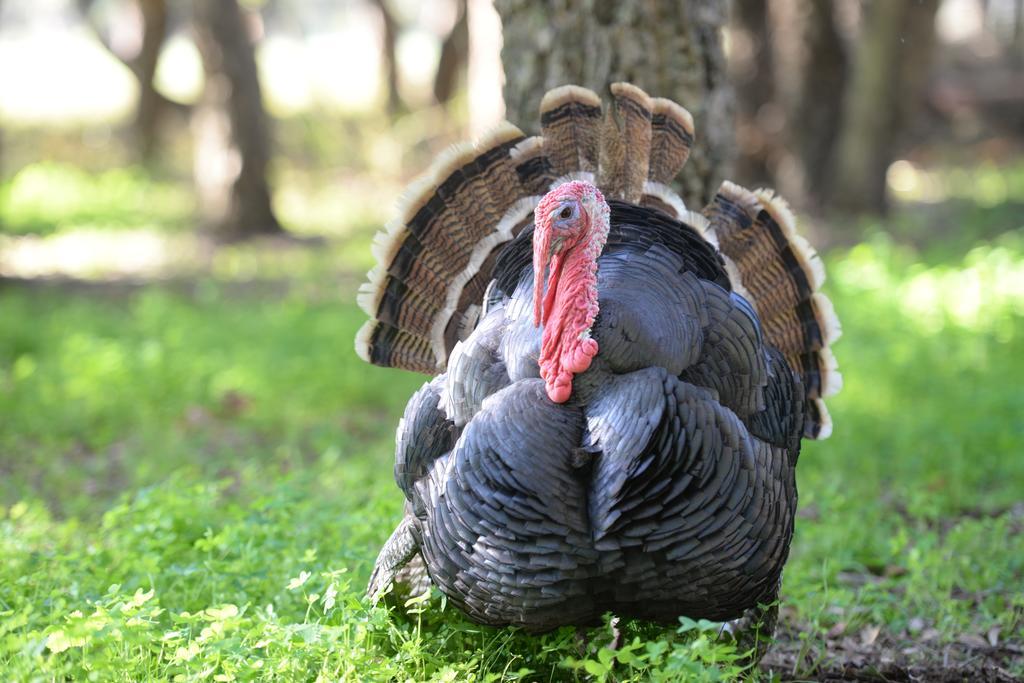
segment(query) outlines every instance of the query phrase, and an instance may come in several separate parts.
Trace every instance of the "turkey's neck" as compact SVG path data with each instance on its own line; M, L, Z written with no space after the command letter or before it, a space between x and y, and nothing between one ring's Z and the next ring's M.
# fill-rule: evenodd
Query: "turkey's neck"
M597 259L603 246L598 240L589 240L562 254L556 255L551 264L551 274L545 299L546 318L544 324L539 364L541 376L545 381L547 394L553 402L560 403L567 401L572 391L573 375L587 370L598 350L597 342L590 337L591 328L598 312Z

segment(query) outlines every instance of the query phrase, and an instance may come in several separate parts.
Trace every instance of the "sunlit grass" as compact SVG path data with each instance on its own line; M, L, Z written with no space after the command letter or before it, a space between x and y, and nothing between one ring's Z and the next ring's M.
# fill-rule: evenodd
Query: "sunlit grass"
M938 166L931 168L917 166L905 159L894 162L889 168L887 174L887 185L897 200L904 201L936 203L952 199L969 200L983 207L990 208L1007 202L1024 200L1024 165L1018 164L1002 166L990 162L971 166Z
M869 242L853 248L831 271L832 278L839 281L844 291L867 293L884 298L897 306L906 320L932 335L942 332L947 326L977 333L993 333L1006 342L1012 337L1014 320L1024 315L1024 262L1019 257L1024 251L1024 229L1003 234L995 243L985 244L971 249L959 264L928 266L914 261L912 253L895 245L888 235L880 232Z
M0 214L2 231L11 234L46 234L71 229L136 229L150 227L165 230L182 230L190 226L194 208L191 191L187 185L151 179L142 169L120 168L92 174L73 165L51 162L41 162L22 167L7 183L0 187Z
M196 232L197 217L192 184L187 133L180 125L169 125L156 169L131 166L121 147L104 143L95 148L82 144L94 135L125 135L107 127L62 134L48 129L19 129L5 149L5 168L11 176L0 180L0 275L17 277L66 276L99 280L120 278L192 276L202 270L227 279L287 277L312 269L364 273L373 265L369 246L373 235L394 213L403 183L424 170L431 159L461 135L463 122L460 114L435 107L415 111L394 120L366 115L340 116L321 111L289 117L275 126L279 145L290 153L277 157L270 171L277 217L291 235L303 238L322 237L328 240L320 251L283 248L276 254L264 247L238 246L211 251L208 240ZM41 152L55 160L36 161Z
M1019 235L1007 235L995 245L978 246L959 261L929 267L916 262L914 253L880 236L830 261L830 290L846 333L835 349L846 380L842 393L829 401L837 427L830 441L806 445L798 469L802 511L784 588L784 604L790 605L812 655L824 655L827 638L858 637L862 629L876 627L912 643L924 633L932 644L995 633L1016 643L1024 639L1024 536L1021 532L1020 492L1024 486L1024 396L1015 379L1024 373L1021 341L1024 337L1024 310L1015 281L1024 262Z

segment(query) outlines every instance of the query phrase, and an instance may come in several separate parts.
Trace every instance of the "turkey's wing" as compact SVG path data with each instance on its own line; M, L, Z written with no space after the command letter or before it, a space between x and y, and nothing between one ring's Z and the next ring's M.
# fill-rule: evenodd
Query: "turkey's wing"
M487 397L508 385L510 381L504 360L499 356L499 348L508 326L503 308L499 307L489 312L480 322L467 339L456 344L450 356L442 402L445 412L457 427L463 427L476 414Z
M589 494L596 548L601 552L600 573L608 580L606 604L633 617L673 620L680 614L721 620L738 617L744 609L773 598L791 538L796 501L795 480L787 451L754 438L735 414L716 400L708 390L683 382L658 367L611 379L585 410L591 438L601 450L595 462Z
M443 373L422 386L410 399L396 431L396 447L394 473L395 480L409 501L414 501L413 491L415 482L424 476L433 462L452 449L458 434L455 426L445 415L439 404L446 377Z

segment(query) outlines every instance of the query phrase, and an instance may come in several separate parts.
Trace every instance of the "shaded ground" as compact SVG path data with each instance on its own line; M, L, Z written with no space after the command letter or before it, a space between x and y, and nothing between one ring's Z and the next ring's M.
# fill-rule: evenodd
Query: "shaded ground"
M934 629L920 631L912 635L906 632L891 634L878 627L866 627L858 633L848 633L838 624L828 631L823 641L812 644L801 638L800 624L791 612L783 615L775 643L761 664L762 671L776 673L784 680L863 681L977 681L1008 682L1021 680L1019 672L1024 668L1024 649L1019 641L1007 642L1000 639L1001 633L996 628L990 631L987 638L967 633L951 643L943 641Z

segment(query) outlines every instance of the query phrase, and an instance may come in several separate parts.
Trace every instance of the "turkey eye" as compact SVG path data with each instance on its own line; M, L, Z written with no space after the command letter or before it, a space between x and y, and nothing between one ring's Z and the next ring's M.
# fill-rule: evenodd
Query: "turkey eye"
M569 207L564 207L559 214L559 217L563 219L567 219L571 217L572 213L572 209Z

